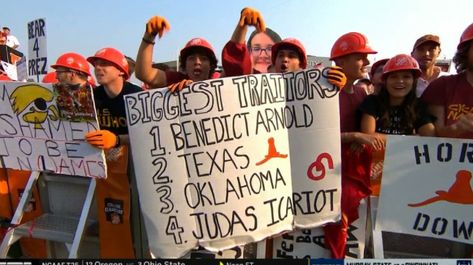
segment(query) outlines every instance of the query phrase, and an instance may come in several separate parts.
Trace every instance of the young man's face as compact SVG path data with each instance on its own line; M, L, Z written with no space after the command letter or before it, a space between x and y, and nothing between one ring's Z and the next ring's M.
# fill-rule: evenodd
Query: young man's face
M253 68L257 70L262 73L266 73L269 65L271 64L271 48L274 44L273 40L266 34L266 33L263 32L255 34L251 41L251 47L250 47L252 63Z
M417 47L411 54L417 61L419 63L419 67L423 70L424 70L428 69L436 65L435 64L437 59L440 54L440 47L437 43L433 42L427 42Z
M94 63L94 72L98 83L102 85L106 85L111 83L112 82L116 81L117 78L123 79L124 73L117 68L113 63L100 59L96 59Z
M72 74L73 74L71 70L67 68L63 67L57 67L56 70L56 78L60 84L71 84L72 80Z
M384 64L380 65L378 65L378 66L374 72L372 76L370 74L370 79L374 87L378 88L381 86L382 80L382 76Z
M292 72L301 70L300 63L299 55L296 50L290 49L281 49L277 52L277 56L275 60L275 65L274 65L276 73L281 73Z
M355 54L350 54L337 59L336 60L338 66L342 67L345 74L348 80L352 80L353 81L365 77L367 73L367 69L366 66L370 64L370 63L367 57L369 55L362 53L353 53Z
M210 73L210 67L211 67L209 58L206 54L198 52L195 52L187 56L185 63L185 71L189 77L192 81L201 81L209 79Z

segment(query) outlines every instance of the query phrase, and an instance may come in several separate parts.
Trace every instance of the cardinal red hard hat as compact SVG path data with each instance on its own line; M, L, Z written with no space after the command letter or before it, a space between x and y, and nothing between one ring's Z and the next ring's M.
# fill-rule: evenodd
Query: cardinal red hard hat
M101 59L109 62L115 65L118 69L124 73L124 78L126 81L129 77L128 69L129 71L128 63L124 55L119 51L117 49L108 47L109 48L104 48L97 51L95 55L87 58L87 61L91 63L95 68L95 62L97 59Z
M422 73L419 67L418 63L414 58L409 55L404 54L400 54L393 57L387 61L383 68L383 71L382 78L386 78L388 74L396 71L407 70L411 70L415 73L414 74L415 77L419 77Z
M59 67L63 67L79 71L87 75L90 75L90 70L89 65L87 61L82 55L72 52L68 52L63 54L59 56L55 64L51 66L52 68L56 69Z
M193 38L187 42L184 48L180 51L180 55L181 59L185 61L185 60L192 50L197 49L195 48L200 48L204 50L211 61L212 63L217 64L217 59L213 48L209 42L202 38Z
M378 53L369 46L367 37L361 33L355 32L350 32L343 35L337 39L332 48L331 53L330 60L343 56L355 53L374 54Z
M57 72L53 71L48 73L43 77L42 82L45 83L53 83L53 84L58 82L56 73Z
M293 38L286 38L272 46L271 52L271 56L272 64L274 65L279 50L285 47L291 47L296 49L299 55L300 63L300 67L304 70L307 66L307 61L306 52L304 46L297 39Z
M461 47L460 46L469 41L473 40L473 23L472 23L465 29L461 36L460 41L457 47L457 49Z

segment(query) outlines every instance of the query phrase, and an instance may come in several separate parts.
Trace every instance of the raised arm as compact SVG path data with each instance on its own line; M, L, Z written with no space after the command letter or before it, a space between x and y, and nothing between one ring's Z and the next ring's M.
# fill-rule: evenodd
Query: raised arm
M164 32L170 29L170 25L165 18L159 16L155 16L150 18L146 25L146 29L143 36L138 52L136 60L135 72L135 76L140 80L147 84L152 88L163 87L167 85L166 75L164 71L152 67L153 48L154 48L156 36L160 38L164 35Z
M263 31L266 29L264 21L258 10L247 7L241 11L239 20L230 40L226 44L222 51L222 64L226 76L234 76L252 73L252 67L251 58L248 49L245 44L247 31L248 31L248 26L255 26L258 31Z
M248 28L248 26L253 26L260 32L265 31L265 23L260 13L255 9L247 7L242 10L240 15L240 19L232 35L231 40L236 43L245 44L246 40L246 36Z

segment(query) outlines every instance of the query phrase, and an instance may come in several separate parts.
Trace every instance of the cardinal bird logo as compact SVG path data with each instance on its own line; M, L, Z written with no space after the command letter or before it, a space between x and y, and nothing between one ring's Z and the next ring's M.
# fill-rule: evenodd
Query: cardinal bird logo
M422 202L408 204L408 206L413 207L419 207L423 206L439 201L445 201L453 203L462 204L473 204L473 191L470 182L472 178L471 172L466 170L459 170L456 175L456 179L452 186L450 187L448 191L440 190L436 191L437 196L432 197Z
M59 117L59 112L56 106L52 104L54 97L53 92L46 88L35 84L24 85L19 86L14 90L10 96L11 106L14 113L28 123L34 124L35 128L40 129L41 125L48 117L52 120L57 120Z

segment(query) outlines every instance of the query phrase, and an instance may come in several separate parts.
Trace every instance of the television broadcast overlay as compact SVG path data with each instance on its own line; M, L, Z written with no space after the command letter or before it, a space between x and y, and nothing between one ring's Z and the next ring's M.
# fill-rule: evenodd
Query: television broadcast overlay
M43 260L1 260L0 265L271 265L358 265L473 265L473 259L351 259L347 260L337 259L326 259L322 258L320 259L255 259L251 260L239 259L167 259L160 259L148 260L144 259L128 260L116 260L76 259L65 259Z

